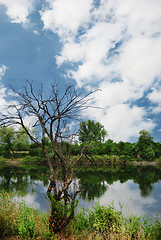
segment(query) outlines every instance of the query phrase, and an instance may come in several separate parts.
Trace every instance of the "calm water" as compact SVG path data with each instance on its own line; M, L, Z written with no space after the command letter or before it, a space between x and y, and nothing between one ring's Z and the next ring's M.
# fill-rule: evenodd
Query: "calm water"
M79 208L81 207L90 208L98 202L102 205L114 202L116 209L119 209L119 204L124 205L123 212L126 216L131 213L137 214L141 216L147 215L151 217L158 217L161 221L161 169L153 167L127 167L120 170L112 169L97 170L95 169L82 170L77 174L77 178L81 191L80 195L78 196L79 202ZM49 208L49 204L46 198L46 191L48 183L48 170L45 166L37 165L15 166L10 166L0 165L0 189L13 192L16 199L23 200L29 205L41 211L47 211Z

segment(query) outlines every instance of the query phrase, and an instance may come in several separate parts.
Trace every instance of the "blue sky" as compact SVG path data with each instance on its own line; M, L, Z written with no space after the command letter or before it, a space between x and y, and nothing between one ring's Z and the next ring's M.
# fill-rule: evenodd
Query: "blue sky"
M62 86L70 82L74 83L76 87L82 87L87 91L99 88L103 90L95 94L95 104L103 109L96 111L91 109L83 115L85 119L91 119L101 122L109 133L108 137L116 141L136 141L139 135L139 131L143 129L150 131L156 141L161 141L161 42L161 0L125 0L0 0L0 105L1 107L9 101L9 86L11 83L14 88L19 89L24 84L26 79L33 80L35 86L42 82L47 89L56 78Z

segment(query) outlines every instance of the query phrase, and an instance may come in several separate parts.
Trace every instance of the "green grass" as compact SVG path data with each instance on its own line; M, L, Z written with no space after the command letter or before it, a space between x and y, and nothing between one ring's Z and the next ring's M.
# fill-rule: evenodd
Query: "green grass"
M113 204L107 205L109 206L104 206L96 205L92 210L88 210L82 209L82 211L76 215L74 222L75 223L71 223L71 229L72 229L70 233L74 234L76 236L82 236L83 233L86 238L84 239L90 239L91 233L93 233L92 237L95 236L91 239L118 239L123 240L121 239L132 240L156 240L161 239L161 223L157 220L154 221L154 219L145 217L141 218L136 215L131 215L125 218L122 214L122 208L119 212L115 210Z
M82 209L75 217L61 234L62 235L57 235L51 234L48 227L49 215L48 213L41 213L34 209L27 206L23 203L20 203L12 201L12 195L5 192L0 192L0 238L7 236L18 236L22 239L35 239L39 240L52 239L66 239L64 238L80 240L85 239L90 240L95 239L99 240L104 239L139 240L156 240L161 239L161 223L157 220L149 218L141 218L135 215L131 215L127 217L123 217L121 209L120 211L116 211L113 204L106 206L95 205L92 210L88 210Z
M5 236L14 236L14 235L29 239L49 239L49 237L52 237L50 231L49 233L48 224L49 214L43 213L41 213L34 209L27 206L23 203L19 203L12 201L12 194L9 194L5 192L1 192L3 193L0 193L0 237Z

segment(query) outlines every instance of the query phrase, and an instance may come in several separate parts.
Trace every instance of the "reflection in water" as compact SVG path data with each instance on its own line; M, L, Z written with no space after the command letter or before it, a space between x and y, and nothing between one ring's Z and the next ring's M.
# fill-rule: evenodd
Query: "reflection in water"
M161 209L160 205L161 193L161 171L159 168L151 167L126 167L123 169L106 169L102 170L86 169L79 170L77 177L79 180L79 186L81 190L79 197L79 207L85 207L92 208L93 205L98 202L102 205L105 205L114 201L115 207L119 209L119 203L124 206L123 210L126 215L132 212L139 215L145 215L154 216L157 214L161 216ZM39 210L46 211L49 209L49 203L46 197L46 193L48 182L48 177L49 175L48 170L45 166L37 165L26 165L24 166L0 166L0 189L13 192L15 197L26 202L26 203Z

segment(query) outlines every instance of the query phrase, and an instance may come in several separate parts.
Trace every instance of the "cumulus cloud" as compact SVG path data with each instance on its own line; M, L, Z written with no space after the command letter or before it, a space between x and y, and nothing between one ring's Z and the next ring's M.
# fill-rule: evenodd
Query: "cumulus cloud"
M36 0L4 0L0 0L0 4L4 5L6 8L6 13L9 17L12 23L20 23L25 24L29 22L28 15L32 12L34 5L36 1Z
M110 137L117 141L122 140L129 140L132 136L137 138L139 130L144 129L151 130L156 126L152 119L148 120L148 108L139 107L135 102L140 98L145 97L145 93L152 87L152 93L148 95L149 101L158 103L160 100L159 94L160 90L153 88L154 83L160 78L161 70L160 64L161 60L161 7L160 0L118 0L114 1L110 0L103 0L95 7L94 1L88 0L48 0L49 6L41 12L41 17L44 24L44 29L49 29L58 34L62 43L62 49L60 53L56 58L59 67L66 62L74 64L74 67L68 70L67 75L76 80L78 86L90 89L97 87L102 89L101 93L96 94L96 99L95 103L102 107L102 111L96 114L89 110L87 116L103 123L110 134Z
M136 106L132 107L131 107L127 104L119 104L112 107L111 107L107 110L107 114L105 114L105 119L101 119L104 124L105 128L110 130L109 131L110 137L116 141L120 141L120 139L123 141L127 141L129 140L129 136L138 136L139 134L140 129L147 129L150 131L155 127L155 123L154 123L149 119L145 118L147 114L145 110L145 109Z
M48 2L49 6L45 9L41 11L40 12L42 20L44 23L44 29L49 29L53 31L58 33L59 35L63 37L69 35L67 34L72 34L77 33L79 27L82 25L84 26L86 23L90 21L90 10L92 6L92 0L49 0L45 1Z

